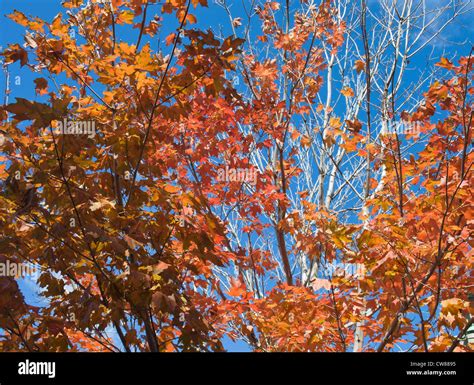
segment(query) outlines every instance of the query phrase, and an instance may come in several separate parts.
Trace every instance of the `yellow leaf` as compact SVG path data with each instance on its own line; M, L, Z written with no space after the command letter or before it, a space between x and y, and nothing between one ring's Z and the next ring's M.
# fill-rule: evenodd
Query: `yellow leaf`
M16 10L13 13L8 15L7 17L19 24L23 26L27 26L29 22L28 18L22 13Z
M124 23L129 24L133 24L134 17L134 13L133 12L129 10L124 10L126 11L121 12L119 16L118 21Z
M68 33L68 26L62 24L62 15L58 14L54 19L50 27L53 34L58 36L62 36Z
M451 63L448 59L443 57L440 62L435 65L450 70L454 67L453 63Z
M332 117L333 118L330 118L329 124L332 128L339 129L341 126L342 125L340 120L341 119Z
M167 184L166 186L165 184L164 190L169 193L176 193L181 190L180 189L178 186L175 186Z
M188 14L186 18L186 21L190 23L191 24L195 24L197 20L195 16L191 14Z
M468 303L459 298L450 298L452 299L443 300L441 303L441 313L446 314L450 313L454 315L458 314L463 308L468 308Z

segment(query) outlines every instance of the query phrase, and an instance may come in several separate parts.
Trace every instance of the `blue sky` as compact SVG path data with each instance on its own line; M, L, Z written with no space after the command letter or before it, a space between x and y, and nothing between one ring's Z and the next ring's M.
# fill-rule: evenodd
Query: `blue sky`
M411 65L413 69L413 80L424 67L429 54L439 58L444 54L449 57L467 55L474 40L474 31L472 24L473 11L471 13L463 16L431 42L418 58ZM5 48L9 44L16 43L23 44L24 28L4 17L16 9L28 15L37 16L47 21L52 21L56 14L65 10L60 6L61 0L1 0L0 7L1 27L0 34L0 47ZM35 93L33 80L41 75L32 72L25 68L21 69L18 62L9 66L10 74L10 102L13 102L15 97L20 97L32 100L42 100ZM209 0L209 8L200 8L194 12L198 19L198 27L204 29L212 29L216 35L221 34L226 37L232 32L229 25L228 16L224 9L213 0ZM38 306L44 304L43 300L36 292L35 283L31 280L25 279L20 282L20 286L28 302ZM119 40L126 41L130 43L135 42L138 32L137 28L132 30L128 27L118 27ZM251 1L234 1L230 6L234 17L245 17L245 8L249 8ZM245 343L241 342L234 343L226 338L224 345L229 351L245 351L249 350ZM171 24L165 24L161 33L161 45L163 48L166 36L177 28L178 23ZM3 98L5 86L5 78L3 70L0 74L0 94ZM160 14L161 5L152 5L150 15ZM430 6L445 4L447 0L431 0ZM370 0L369 6L378 8L378 0ZM155 37L151 43L152 48L156 48L157 41ZM439 23L432 26L433 31L440 27ZM237 31L243 33L243 27ZM411 81L409 76L406 81Z

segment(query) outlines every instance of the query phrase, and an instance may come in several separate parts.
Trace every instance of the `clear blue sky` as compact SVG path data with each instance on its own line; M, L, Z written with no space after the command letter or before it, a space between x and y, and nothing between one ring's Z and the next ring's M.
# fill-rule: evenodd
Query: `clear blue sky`
M12 43L23 44L24 28L4 17L16 9L28 15L37 16L48 21L52 21L56 14L65 10L60 6L61 0L1 0L0 7L1 26L0 33L0 47L6 48L7 44ZM436 58L444 54L449 57L467 55L474 40L474 30L472 26L472 18L474 14L470 14L462 17L428 46L424 55L420 55L417 62L410 64L414 67L424 68L426 56L433 53ZM21 69L18 63L8 66L11 74L10 86L11 90L10 99L11 103L15 97L21 97L33 100L41 100L35 93L33 80L40 74L34 74L26 68ZM196 10L196 14L198 18L198 27L204 29L211 28L215 34L222 33L225 37L231 33L227 15L223 8L216 4L214 0L209 0L209 7ZM22 290L29 303L40 306L44 303L41 297L37 295L37 290L33 281L29 280L21 280L20 285ZM128 27L119 27L118 32L119 40L134 42L138 33L136 29L132 30ZM251 2L247 0L241 1L237 0L231 6L234 16L244 17L244 5L249 8ZM243 342L233 343L226 338L224 345L229 351L245 351L250 349ZM177 25L165 25L161 35L162 40L178 26ZM5 83L3 70L0 75L0 94L3 99ZM153 5L150 14L160 14L161 5ZM447 2L444 0L432 0L431 5L441 4ZM370 0L368 6L377 7L377 0ZM151 47L156 47L156 40Z

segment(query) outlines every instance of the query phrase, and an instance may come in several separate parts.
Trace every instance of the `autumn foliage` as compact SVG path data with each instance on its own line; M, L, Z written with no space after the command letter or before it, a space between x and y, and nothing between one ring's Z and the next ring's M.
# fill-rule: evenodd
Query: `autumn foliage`
M470 53L454 63L444 58L437 64L442 75L426 89L417 108L397 115L387 107L384 119L409 121L418 130L403 137L386 131L376 137L362 111L349 118L321 100L333 62L345 42L346 26L330 0L289 13L283 4L269 1L257 6L258 32L250 47L244 33L223 35L199 28L198 11L206 13L207 1L115 0L109 3L64 2L65 9L49 23L17 11L8 17L25 28L25 45L11 44L1 54L7 66L20 65L35 74L36 99L13 99L0 110L2 139L0 153L0 262L32 263L39 271L36 283L46 304L29 304L14 277L0 277L0 351L223 351L225 339L245 341L253 351L390 351L401 345L416 351L472 350L472 344L462 342L472 323L473 224L472 83L474 57ZM58 127L65 122L94 122L92 135L66 135ZM354 178L333 182L343 174L337 167L346 156L362 165ZM370 63L363 56L351 64L354 76L370 77ZM351 85L341 84L330 91L348 102L357 95ZM355 274L324 274L328 266L354 267ZM336 211L333 198L348 193ZM329 154L327 167L319 162L319 154ZM310 115L320 116L322 124L311 124ZM401 145L412 146L412 153L401 152ZM308 179L316 182L320 189L311 189ZM77 28L77 36L71 37L70 28ZM233 19L234 29L243 21ZM238 75L242 84L231 81Z

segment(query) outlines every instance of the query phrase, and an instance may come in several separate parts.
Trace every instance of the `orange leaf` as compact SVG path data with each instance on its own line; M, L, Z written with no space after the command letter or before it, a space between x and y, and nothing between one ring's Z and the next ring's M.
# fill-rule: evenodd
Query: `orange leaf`
M11 14L7 15L7 17L14 21L22 26L27 26L29 22L28 18L22 13L16 10Z
M178 186L176 186L167 184L166 186L165 184L164 190L169 193L176 193L181 190L180 189Z
M246 292L245 288L241 287L243 286L241 282L238 280L234 280L233 278L232 283L233 285L228 292L229 295L234 297L238 297L242 295Z
M188 14L186 18L186 21L190 23L191 24L195 24L197 21L196 17L194 15L190 14Z
M175 37L176 39L176 34L174 33L171 34L166 37L165 42L166 46L168 46L174 43Z
M357 73L359 73L363 71L365 67L365 62L361 60L356 60L355 63L354 68L356 69Z
M121 12L118 18L118 21L119 23L132 24L134 19L134 13L131 11L126 10L126 11Z
M341 126L342 125L339 118L332 117L331 119L330 117L329 125L334 128L337 129L339 129Z
M440 62L435 65L437 66L448 69L448 70L452 70L454 66L448 59L443 57Z
M304 134L301 140L301 145L305 147L309 147L311 143L311 138L309 136L305 135Z
M354 90L353 92L352 88L346 86L342 89L341 94L345 96L346 97L353 97L354 95Z

